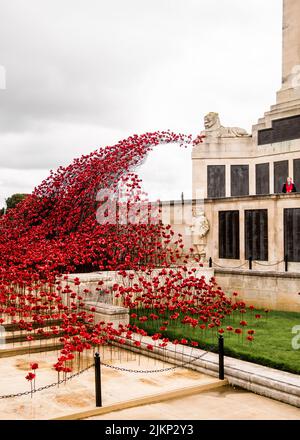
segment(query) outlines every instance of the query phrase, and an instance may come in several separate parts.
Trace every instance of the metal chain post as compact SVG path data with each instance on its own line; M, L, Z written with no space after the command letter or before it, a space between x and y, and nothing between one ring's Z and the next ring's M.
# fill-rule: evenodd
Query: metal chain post
M251 255L249 258L249 270L252 270L252 263L253 259Z
M224 339L222 335L219 335L218 346L219 344L219 378L220 380L224 380Z
M288 272L288 255L285 255L284 262L285 260L285 272Z
M101 383L101 369L100 354L97 352L94 357L95 361L95 393L96 403L96 407L102 407L102 402Z

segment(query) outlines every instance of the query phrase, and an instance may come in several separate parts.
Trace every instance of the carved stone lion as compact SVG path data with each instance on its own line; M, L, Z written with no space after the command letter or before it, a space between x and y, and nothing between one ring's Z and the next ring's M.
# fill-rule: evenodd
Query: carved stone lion
M237 127L223 127L220 122L219 114L215 112L210 112L205 116L204 121L205 131L201 132L200 136L212 137L217 138L245 137L250 136L245 129Z

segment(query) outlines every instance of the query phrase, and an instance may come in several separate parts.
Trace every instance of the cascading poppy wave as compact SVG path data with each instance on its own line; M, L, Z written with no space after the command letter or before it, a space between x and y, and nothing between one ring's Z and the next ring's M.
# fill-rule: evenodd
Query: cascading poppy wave
M81 157L65 168L61 167L38 186L31 195L0 219L0 267L6 272L27 277L39 275L46 277L64 272L85 271L135 267L146 258L148 264L158 259L158 253L162 252L161 261L166 256L157 239L164 231L163 225L135 225L129 224L119 229L116 225L98 224L95 214L99 204L96 199L99 190L106 189L116 193L121 182L129 195L129 201L134 202L141 199L139 179L131 172L143 161L154 146L163 143L191 143L191 136L179 135L169 132L147 133L141 136L135 135L124 140L111 147L102 148L90 154Z
M135 203L147 203L142 191L140 179L133 171L142 163L153 148L163 143L192 144L192 137L167 131L132 136L117 143L76 159L68 166L53 172L24 200L0 218L0 318L3 325L17 331L19 340L26 339L29 345L44 338L62 343L61 355L54 367L58 373L67 374L76 360L80 368L83 351L109 343L117 338L121 344L131 339L133 332L141 337L134 345L139 347L147 332L139 326L150 320L160 323L152 338L155 345L147 343L148 350L153 350L156 343L171 323L178 321L198 331L225 332L221 327L223 318L235 312L242 313L245 308L244 302L232 302L216 284L214 279L209 283L195 275L195 270L188 267L189 256L185 254L182 236L176 236L170 225L164 225L160 222L136 224L118 224L119 212L116 224L98 223L96 213L103 200L97 200L98 191L107 189L118 198L121 187L124 200L119 201L119 206L127 208ZM72 290L61 274L105 270L115 271L120 280L104 292L111 294L123 305L131 309L136 323L116 328L110 323L95 323L94 310L86 308L83 294L79 290L80 280L75 281L78 291ZM164 337L157 347L165 348L170 339ZM197 341L190 341L193 347L199 346ZM188 344L187 340L183 337L181 344ZM161 268L158 274L156 267ZM246 326L246 321L240 324Z

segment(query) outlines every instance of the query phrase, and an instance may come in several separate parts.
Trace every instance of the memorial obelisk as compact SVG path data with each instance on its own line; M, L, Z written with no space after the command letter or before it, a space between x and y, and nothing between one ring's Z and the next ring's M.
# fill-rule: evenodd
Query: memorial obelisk
M271 106L270 110L264 113L264 117L260 118L257 124L252 127L252 136L255 145L260 144L258 131L273 127L273 121L282 120L300 115L300 0L283 0L283 13L282 36L282 83L281 88L277 93L276 104ZM287 121L283 124L289 127L280 127L279 130L285 130L285 134L284 139L294 138L295 138L295 132L299 133L297 126L299 120ZM279 136L279 140L283 140L282 136ZM274 140L269 142L274 142L276 139L276 135Z
M282 45L282 87L277 96L277 104L285 103L296 99L300 99L300 0L283 0L283 29L282 36L283 40Z

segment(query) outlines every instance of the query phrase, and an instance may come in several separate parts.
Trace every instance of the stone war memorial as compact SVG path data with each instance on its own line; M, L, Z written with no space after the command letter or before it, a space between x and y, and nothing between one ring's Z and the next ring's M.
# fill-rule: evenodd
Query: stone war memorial
M186 421L227 419L242 420L300 420L300 25L300 0L283 0L282 84L275 104L255 122L250 133L242 127L223 125L218 108L208 109L197 137L165 131L134 135L115 144L92 152L55 171L28 195L0 216L0 420L105 420L109 435L137 435L137 431L123 431L116 423L120 420L157 420ZM150 202L144 195L137 170L154 148L173 143L192 147L192 199Z
M252 128L252 133L248 134L244 129L222 127L218 113L212 112L208 113L204 120L205 129L201 134L206 136L204 142L195 145L192 152L193 170L193 194L196 199L190 203L195 205L197 196L203 191L204 205L203 211L211 227L206 237L206 260L211 257L217 278L223 288L240 290L244 299L262 307L270 307L277 310L300 311L300 223L300 214L299 193L283 194L282 188L288 176L294 180L297 190L300 191L300 32L299 24L300 16L300 4L296 1L284 1L283 32L282 85L277 94L277 101ZM252 267L249 271L249 259Z

